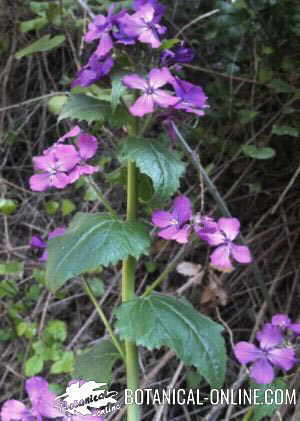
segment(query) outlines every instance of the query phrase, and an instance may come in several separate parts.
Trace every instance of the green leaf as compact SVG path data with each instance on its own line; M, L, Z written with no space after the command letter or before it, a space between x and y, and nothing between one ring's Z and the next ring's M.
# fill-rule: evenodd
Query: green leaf
M50 369L50 373L53 374L69 373L73 370L74 362L74 355L72 351L65 351L60 359L52 364Z
M149 176L152 180L155 193L153 198L157 200L160 199L162 200L167 199L178 189L180 184L179 181L184 171L185 167L184 163L181 162L177 154L169 149L167 145L161 139L157 140L130 137L122 141L120 155L120 160L131 160L135 162L141 172Z
M46 211L49 215L54 215L57 211L59 208L59 202L52 200L51 200L44 203L44 207Z
M255 119L255 118L259 113L255 111L247 110L240 110L239 113L239 120L242 124L246 124Z
M280 79L274 79L268 84L273 87L274 90L278 93L291 93L295 91L297 89L284 81Z
M24 266L23 262L13 261L7 263L3 262L0 262L0 275L5 275L18 274L20 277L23 273L23 266Z
M172 47L180 42L180 39L176 38L171 38L173 39L168 39L163 42L162 43L160 47L161 50L171 49Z
M186 374L186 377L187 385L189 389L195 389L199 388L199 387L203 381L204 380L202 376L199 372L192 370L188 370Z
M111 102L113 113L116 109L116 108L120 102L122 95L124 95L127 90L126 86L122 83L122 78L128 73L124 72L119 72L112 75L112 79Z
M93 278L88 280L89 285L92 291L96 297L100 297L104 294L105 290L104 288L104 284L102 280L98 278Z
M48 22L46 17L39 17L34 19L25 21L21 23L20 28L21 32L25 33L30 31L33 30L39 30L46 26Z
M44 331L44 334L47 336L45 337L50 336L53 340L62 342L66 340L67 334L67 330L66 323L60 320L52 320L48 322L47 326Z
M280 404L272 403L267 404L265 401L265 390L271 390L275 393L276 391L281 390L285 393L287 386L285 382L281 379L276 379L273 383L264 385L253 382L250 383L250 389L257 389L257 395L256 404L252 406L252 413L248 421L258 421L262 420L265 416L271 417L275 412L281 405ZM271 395L268 391L267 399L272 399L275 395Z
M78 378L87 381L92 380L100 382L110 383L112 375L112 368L116 361L120 359L120 355L110 340L101 340L98 344L86 352L80 355L75 358L75 369L73 375L74 378Z
M75 216L69 227L68 231L62 236L50 240L48 249L49 255L46 271L47 286L52 291L54 291L72 277L93 269L101 265L107 266L116 263L120 260L128 257L129 255L137 258L142 254L147 254L150 243L150 238L145 224L138 221L122 221L112 218L109 214L94 213L96 214L80 213Z
M61 45L65 40L65 36L63 35L59 35L55 36L51 39L50 40L50 35L45 35L38 40L23 49L19 50L15 55L17 59L21 59L22 57L29 56L37 52L42 52L51 50Z
M185 364L195 366L213 388L221 387L224 381L226 364L226 353L224 340L221 334L222 327L207 317L199 313L186 300L155 294L144 298L139 298L123 303L116 312L117 319L117 326L121 338L131 341L151 349L166 345L175 351L178 356Z
M18 336L24 336L28 338L31 338L35 336L36 332L36 323L22 322L20 322L17 326L17 332Z
M25 371L25 375L26 377L30 377L40 373L43 369L44 362L42 357L36 354L31 357L25 362L25 368L24 366Z
M14 200L1 198L3 199L0 199L0 213L2 213L6 215L10 215L14 213L15 212L17 208L17 204Z
M56 95L56 96L51 97L47 104L48 108L49 111L55 115L59 115L62 110L63 106L65 105L68 100L68 97L65 95Z
M273 125L272 130L272 134L279 135L283 136L286 135L294 137L298 137L299 135L299 130L293 127L284 125L282 126Z
M59 117L59 121L68 118L74 120L91 122L96 121L101 123L105 120L107 112L111 112L110 104L106 102L98 100L93 97L87 95L81 94L74 94L76 95L71 95L67 103L63 107L62 111Z
M250 157L254 159L261 159L259 160L269 159L274 157L276 153L274 149L269 147L257 148L256 146L252 145L243 145L242 149L245 155Z

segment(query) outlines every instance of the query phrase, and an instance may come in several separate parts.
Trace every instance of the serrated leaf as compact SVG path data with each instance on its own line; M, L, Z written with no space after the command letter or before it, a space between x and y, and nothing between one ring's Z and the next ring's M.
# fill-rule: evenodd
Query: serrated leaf
M157 140L142 138L130 137L122 141L120 155L121 160L126 160L128 159L134 161L141 172L149 176L152 180L155 192L154 199L168 199L179 187L179 181L184 171L185 167L184 163L181 162L177 154L169 149L165 143L161 139Z
M52 38L50 38L50 35L45 35L38 40L23 49L19 50L16 54L15 56L17 59L21 59L22 57L29 56L35 53L40 52L48 51L53 49L57 47L62 44L65 40L65 36L63 35L59 35L55 36Z
M265 390L272 390L274 394L276 391L281 390L284 392L287 390L287 385L282 379L278 379L270 384L263 385L261 384L256 384L253 380L250 384L250 389L256 389L256 397L257 395L256 404L252 408L252 412L249 421L258 421L262 420L265 416L272 416L275 412L281 405L280 404L272 403L267 404L265 401ZM269 391L267 397L272 399L273 395L272 397Z
M73 120L83 121L87 121L89 123L96 121L101 123L105 120L107 112L111 112L110 104L104 101L101 101L90 96L83 94L74 94L76 95L71 95L67 103L63 107L62 111L59 117L59 121L64 119L69 118Z
M72 377L88 381L92 380L100 382L110 383L112 375L112 368L116 361L120 359L120 355L110 340L102 340L92 348L86 352L80 355L75 358L75 369Z
M129 340L151 349L167 345L172 349L185 364L195 366L213 388L221 387L224 381L226 364L226 353L224 340L221 334L222 327L207 317L199 313L185 300L156 294L143 298L138 298L124 303L116 310L117 326L121 338Z
M269 147L265 147L259 148L253 145L243 145L242 149L245 155L250 157L254 159L264 160L265 159L269 159L274 157L276 153L274 149Z
M144 223L137 221L124 221L113 219L110 215L98 213L94 214L83 213L79 213L74 218L67 232L62 236L51 239L48 244L49 257L47 262L46 275L46 285L52 291L54 291L65 283L69 278L94 269L100 265L106 266L116 263L120 260L128 257L129 255L137 258L142 254L147 254L150 243L150 238L147 227Z
M66 339L67 335L67 330L66 323L60 320L52 320L48 322L47 326L44 331L44 335L51 337L54 341L58 341L62 342Z

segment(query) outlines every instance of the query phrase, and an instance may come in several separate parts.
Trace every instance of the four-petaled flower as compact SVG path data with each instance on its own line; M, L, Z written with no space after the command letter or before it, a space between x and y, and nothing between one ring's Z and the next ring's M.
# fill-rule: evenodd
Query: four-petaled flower
M294 350L290 347L284 346L282 333L278 327L268 323L264 327L256 336L259 342L259 347L247 342L240 342L235 345L234 350L234 354L241 364L253 363L250 369L250 376L259 384L268 384L272 382L274 378L274 367L279 368L286 372L292 368L296 361L296 356Z
M195 57L195 53L193 49L187 46L185 42L184 41L177 45L172 49L168 49L164 51L161 55L160 59L163 66L171 66L175 64L182 63L187 63L191 62L194 58Z
M153 212L152 217L152 223L156 226L162 229L158 232L158 236L164 239L170 240L174 240L182 244L187 243L191 228L189 222L192 216L192 205L188 198L184 196L180 196L175 199L171 212L158 210Z
M240 263L250 263L252 259L249 248L246 246L237 245L232 241L238 236L240 229L240 221L236 218L220 218L218 221L218 229L214 232L206 232L199 229L198 234L202 240L206 241L209 245L217 247L210 256L212 265L213 265L222 270L227 270L231 271L233 268L231 261L233 259Z
M133 115L141 117L146 114L154 111L155 104L165 108L177 104L180 99L167 92L169 91L159 89L170 82L171 74L167 68L158 69L156 68L149 73L147 80L136 74L124 76L122 80L124 84L130 88L143 91L143 95L137 99L137 100L130 108L130 110Z
M150 3L146 3L144 6L140 7L138 11L132 15L126 14L117 20L122 24L124 33L128 36L137 38L141 42L150 44L152 48L156 48L160 47L161 43L159 35L166 33L166 27L162 26L158 23L157 15L155 15L156 11L154 7Z

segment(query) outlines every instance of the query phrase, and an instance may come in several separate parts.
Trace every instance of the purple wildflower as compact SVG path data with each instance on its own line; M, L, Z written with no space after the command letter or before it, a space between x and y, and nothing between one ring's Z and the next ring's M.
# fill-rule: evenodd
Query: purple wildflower
M109 73L114 63L112 58L110 55L99 58L94 52L89 59L87 64L77 73L75 78L71 85L72 88L78 86L87 87L93 84Z
M48 244L39 237L34 235L31 239L30 245L33 247L44 249L43 253L39 259L39 261L43 262L47 261L48 257L48 252L47 250ZM63 227L58 227L52 231L48 234L48 240L49 240L56 237L63 236L66 231L66 227L62 226Z
M32 420L42 421L43 417L52 418L61 417L61 413L55 408L55 394L50 391L48 387L48 382L41 377L36 376L25 381L25 388L31 402L31 407L29 410L21 401L15 400L9 400L4 403L1 410L1 420L4 421L34 421Z
M194 58L195 57L195 53L193 49L187 46L185 42L183 41L178 45L177 45L172 49L168 49L164 51L161 55L161 64L164 66L168 66L168 67L178 63L187 63L191 62Z
M159 210L154 211L152 215L152 222L156 227L163 228L159 231L158 236L164 239L170 240L174 240L181 244L187 243L191 228L190 224L188 224L192 216L192 207L191 203L187 197L183 196L180 196L175 199L171 212Z
M212 265L216 266L222 270L232 270L233 268L231 261L233 259L240 263L250 263L252 260L249 248L246 246L241 246L232 242L238 236L240 229L240 223L238 219L234 218L220 218L218 221L218 229L214 232L205 232L200 230L198 234L202 240L206 241L209 245L217 247L210 256Z
M247 342L240 342L235 345L234 350L235 355L241 364L246 364L253 362L250 371L250 376L259 384L268 384L272 382L274 378L274 367L278 367L284 371L290 370L296 362L296 358L294 350L290 347L283 347L283 337L279 328L270 324L266 324L262 330L256 336L259 342L259 347Z
M44 151L43 155L39 156L33 158L34 168L38 173L33 175L30 179L30 186L33 191L44 191L51 187L55 187L61 189L74 182L82 175L91 174L97 171L99 167L86 164L86 160L91 158L95 155L97 148L97 140L94 136L82 132L79 126L75 126L70 131L60 138L49 148ZM65 140L73 137L77 137L76 147L73 145L64 145Z
M218 229L218 224L211 216L207 215L203 215L197 214L194 218L194 228L196 233L200 236L200 235L209 234L215 233Z
M114 24L116 24L119 18L124 15L125 11L121 12L117 14L113 14L115 5L113 5L109 8L107 16L102 15L98 15L94 18L93 22L89 24L87 32L84 39L88 44L99 38L99 43L97 48L94 54L100 58L106 56L110 52L113 47L113 41L110 32L112 31Z
M300 335L300 323L292 323L288 316L285 314L277 314L272 317L272 325L273 325L278 327L284 331L287 329L291 329L290 330L297 335Z
M202 88L191 83L180 79L174 76L170 81L174 88L177 96L181 99L174 107L176 109L183 109L184 111L196 114L200 116L204 115L203 109L208 108L207 102L207 97L204 92Z
M38 191L40 192L52 187L62 189L68 185L70 181L67 172L73 168L79 161L78 153L73 145L66 145L58 144L52 149L49 148L42 156L33 157L34 170L41 171L29 178L30 186L33 191Z
M155 9L148 1L145 5L140 8L137 12L132 15L130 15L127 13L118 20L121 24L124 32L127 36L137 38L141 42L150 44L152 48L156 48L160 47L161 43L159 35L166 33L166 27L159 25L155 16Z
M170 82L171 74L167 68L160 69L155 69L151 70L147 79L144 79L137 74L128 75L123 78L123 83L130 88L135 89L143 90L143 95L137 99L137 100L130 108L130 110L133 115L141 117L146 114L154 111L155 104L165 108L174 105L178 102L179 98L176 97L161 89L160 88Z

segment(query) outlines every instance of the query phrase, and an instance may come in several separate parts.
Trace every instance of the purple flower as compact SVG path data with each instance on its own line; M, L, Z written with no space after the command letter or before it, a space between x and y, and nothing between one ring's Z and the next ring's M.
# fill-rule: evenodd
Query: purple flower
M163 228L159 231L158 236L164 239L170 240L174 240L181 244L187 243L190 232L191 227L188 223L192 216L192 207L191 203L187 197L183 196L180 196L175 199L171 212L159 210L154 211L152 215L152 222L156 227Z
M266 324L262 330L256 336L259 342L259 348L253 344L246 342L240 342L235 345L234 350L234 354L241 364L246 364L253 362L250 371L250 376L259 384L268 384L272 382L274 378L274 367L278 367L284 371L290 370L296 362L296 358L294 350L292 348L283 346L283 337L279 328L270 324Z
M163 68L161 69L155 69L151 70L147 79L144 79L137 74L128 75L123 78L123 83L130 88L143 91L143 95L137 99L137 101L130 107L130 111L133 115L141 117L146 114L154 111L155 104L165 108L176 104L180 99L161 89L160 88L170 82L171 74L167 68Z
M47 261L48 257L48 252L47 250L48 244L39 237L34 235L31 239L30 246L38 248L45 249L43 253L39 259L39 261L43 262ZM66 227L62 226L63 227L58 227L52 231L48 234L48 240L49 240L56 237L63 236L66 231Z
M291 321L286 314L277 314L272 317L272 325L276 326L280 328L284 331L287 329L289 329L294 333L297 335L300 335L300 323L292 323Z
M194 219L194 228L196 233L200 236L202 235L215 233L219 228L218 229L218 224L213 218L208 215L204 215L202 216L199 214L197 214Z
M122 27L125 34L130 37L135 37L141 42L150 44L152 48L156 48L160 47L161 43L159 35L166 33L166 27L159 25L157 21L157 16L155 16L156 9L148 2L137 11L137 12L132 15L126 14L119 19L119 21L123 27Z
M4 421L42 421L43 417L50 418L54 418L61 417L61 413L55 408L55 394L50 391L48 387L48 382L41 377L36 376L25 381L25 388L31 402L31 407L29 410L21 401L15 400L9 400L4 403L1 410L1 420Z
M204 92L202 88L199 86L194 85L189 82L180 79L174 76L170 81L174 88L177 96L181 99L174 107L176 109L183 109L184 111L196 114L200 116L204 115L203 109L207 108L208 106L206 102L207 101L207 97Z
M113 47L113 41L110 34L113 28L113 25L116 24L119 18L124 15L125 11L121 12L117 14L113 14L114 9L116 5L113 5L109 8L107 16L102 15L98 15L94 18L93 22L89 24L87 33L84 38L87 43L90 43L97 39L100 40L97 48L94 54L100 58L106 56L110 52Z
M180 44L175 46L172 50L170 49L165 50L161 55L161 64L164 66L171 66L178 63L187 63L191 62L194 58L195 57L195 53L193 49L187 46L185 42L183 40Z
M93 84L99 80L104 76L109 73L114 63L112 58L110 55L99 58L95 52L89 59L87 64L77 73L75 78L71 85L72 88L78 86L87 87Z
M218 221L218 229L214 232L210 233L199 230L198 234L202 240L206 241L209 245L217 247L210 256L212 265L213 265L222 270L232 270L233 268L231 261L233 259L240 263L250 263L252 260L249 248L245 246L236 245L233 241L238 235L240 230L240 223L238 219L234 218L220 218Z
M32 190L40 192L52 187L62 189L67 186L70 182L67 172L73 168L79 161L78 153L73 145L69 145L55 144L55 148L48 148L42 156L33 157L34 169L41 172L30 177L29 183Z
M90 159L95 155L97 148L97 140L94 136L82 132L79 126L75 126L71 130L61 137L49 148L44 151L43 155L39 156L33 158L34 168L38 173L33 175L30 179L30 186L33 191L44 191L51 187L55 187L61 189L74 182L82 175L92 174L97 171L99 167L86 164L86 160ZM63 144L65 140L73 137L77 137L76 146Z
M154 21L158 24L160 20L164 14L165 13L166 7L160 3L159 2L158 0L134 0L133 4L133 8L137 11L142 7L146 5L151 5L154 9L155 13L154 14Z
M49 390L49 386L47 381L41 377L36 376L26 380L25 384L25 388L31 402L31 407L29 410L21 401L15 400L9 400L4 403L1 410L0 417L2 421L42 421L46 418L54 419L59 419L63 421L104 421L104 417L98 416L79 415L77 416L66 416L57 409L56 395Z

